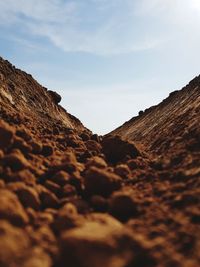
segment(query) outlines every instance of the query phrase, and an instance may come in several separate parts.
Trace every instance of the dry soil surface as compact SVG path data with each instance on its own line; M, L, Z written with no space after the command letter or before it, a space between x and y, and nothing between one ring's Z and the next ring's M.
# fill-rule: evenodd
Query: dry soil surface
M59 104L61 99L59 95L41 86L29 75L17 69L8 62L0 58L0 267L7 267L196 267L200 266L200 213L199 204L200 188L200 130L199 126L200 116L200 78L196 78L182 91L174 93L161 104L147 111L107 136L102 137L94 134L83 126L80 121L65 111Z

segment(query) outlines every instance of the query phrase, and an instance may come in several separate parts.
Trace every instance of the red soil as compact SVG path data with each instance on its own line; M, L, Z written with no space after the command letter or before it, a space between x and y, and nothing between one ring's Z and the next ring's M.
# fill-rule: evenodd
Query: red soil
M8 62L0 58L0 267L66 267L200 267L200 225L199 192L200 172L200 130L199 126L200 114L200 77L194 80L182 90L172 95L162 103L128 122L108 136L101 137L93 134L82 125L80 121L68 113L58 104L61 99L59 95L42 87L29 75L17 69Z

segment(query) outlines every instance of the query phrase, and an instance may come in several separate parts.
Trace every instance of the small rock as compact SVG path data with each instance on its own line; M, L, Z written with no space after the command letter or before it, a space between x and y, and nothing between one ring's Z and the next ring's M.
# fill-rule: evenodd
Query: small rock
M0 180L0 189L5 188L5 184L4 180Z
M41 185L37 185L37 190L39 194L42 205L45 208L57 208L59 203L59 201L55 194L50 191L43 186Z
M106 213L101 213L93 212L95 213L91 213L87 215L87 221L89 222L93 222L100 223L104 225L110 227L108 226L113 226L113 229L118 228L119 230L122 225L123 224L110 215Z
M23 129L19 129L16 131L16 135L20 137L26 141L30 141L32 138L30 131L26 130L28 129L21 128Z
M43 153L42 152L43 147L42 144L36 141L32 141L28 143L30 144L28 145L30 145L32 149L32 153L37 154Z
M37 212L35 210L31 208L27 208L26 211L27 214L29 218L29 222L32 224L34 224L37 219Z
M41 153L43 156L47 157L52 155L54 151L52 146L48 145L43 145L43 147Z
M59 210L57 216L54 221L52 226L55 231L58 232L62 232L62 231L82 225L84 221L84 218L78 214L77 209L72 203L67 203Z
M17 197L14 193L9 191L5 189L1 189L0 192L0 204L1 202L0 209L0 219L4 219L9 221L10 222L15 225L20 226L24 225L28 223L28 217L24 209L19 201Z
M106 156L107 159L113 164L127 159L127 157L135 158L139 156L140 154L139 150L137 148L133 142L130 142L123 140L118 136L105 136L102 142L103 151Z
M139 156L140 157L138 157L135 159L131 159L127 161L127 164L130 169L130 170L141 169L145 169L147 166L147 162L143 159L145 158L143 158Z
M7 177L6 181L9 182L22 182L26 184L27 185L32 186L36 184L36 178L32 172L29 171L31 170L25 169L22 170L14 173L8 177Z
M50 178L50 180L57 184L61 186L63 186L68 183L69 183L70 179L70 175L66 172L61 170L62 171L58 171L55 175Z
M89 140L85 142L85 144L88 150L91 151L98 153L100 153L101 149L101 145L97 142L94 140Z
M66 141L68 146L73 148L77 148L81 146L82 142L83 144L81 137L80 140L78 136L74 134L69 134L71 135L66 136Z
M23 205L25 207L29 207L34 209L37 210L40 208L40 204L41 204L38 193L37 192L35 189L29 186L28 186L21 182L17 182L15 183L11 183L7 185L7 188L16 194Z
M71 174L72 173L78 171L82 171L83 169L83 165L77 162L76 155L72 152L66 152L64 155L64 159L63 159L61 164L57 166L53 166L53 169L59 171L66 171L66 172Z
M83 141L87 141L91 139L90 138L89 134L88 134L84 132L80 134L80 138L81 137Z
M109 210L112 215L119 219L123 221L125 221L132 217L138 216L139 214L138 204L137 204L132 196L129 192L114 192L110 199L109 206Z
M94 166L100 168L106 168L107 166L107 164L103 158L96 156L94 156L88 160L86 164L86 168L91 167L89 166Z
M72 185L76 188L77 192L81 193L83 189L84 185L83 184L83 179L79 172L75 172L71 175L70 184Z
M121 186L121 178L117 175L113 173L111 173L105 170L94 167L89 168L86 173L84 178L85 180L85 188L86 192L90 195L98 195L107 196L111 194L114 191L120 188Z
M115 169L115 173L120 176L124 178L125 179L129 178L129 177L131 173L129 167L125 164L120 164L116 166Z
M98 212L105 212L107 209L108 205L108 201L103 197L98 195L95 195L91 197L90 202L94 210Z
M8 124L5 122L1 120L0 121L0 149L6 149L11 146L14 140L14 136L15 132L13 128Z
M12 148L15 148L20 150L24 154L30 153L32 150L31 146L26 143L22 138L15 136L13 146L12 144Z
M54 91L48 90L48 93L51 97L55 104L56 104L60 103L62 98L61 97L58 93Z
M56 195L60 193L61 189L61 188L58 184L48 180L46 180L44 186L49 190L55 194L56 194Z
M87 214L91 210L89 205L88 202L80 198L74 197L76 198L72 198L70 201L70 203L72 203L76 208L79 214Z
M91 137L91 140L93 140L99 143L100 142L100 138L97 134L93 134Z
M35 221L35 225L37 226L50 225L52 224L54 220L54 216L48 212L39 212L37 215L37 219Z
M66 184L62 189L62 196L65 197L69 197L77 195L77 191L75 187L75 186L68 184Z
M29 162L27 160L21 152L20 150L16 149L9 154L5 156L2 160L4 165L9 166L12 170L16 171L21 170L30 166Z

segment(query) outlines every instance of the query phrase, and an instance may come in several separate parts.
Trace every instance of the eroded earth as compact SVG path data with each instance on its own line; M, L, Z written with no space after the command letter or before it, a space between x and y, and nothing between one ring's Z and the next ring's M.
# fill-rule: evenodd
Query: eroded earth
M28 74L17 69L8 62L0 58L0 267L155 267L200 267L200 126L200 77L195 78L188 86L173 94L158 106L149 109L108 135L99 137L83 126L79 120L65 111L59 104L61 99L58 94L41 86Z

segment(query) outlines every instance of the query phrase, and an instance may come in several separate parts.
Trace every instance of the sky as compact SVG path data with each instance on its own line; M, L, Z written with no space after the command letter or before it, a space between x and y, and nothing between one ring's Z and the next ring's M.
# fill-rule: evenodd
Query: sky
M0 55L11 62L17 67L31 73L38 82L49 89L57 91L62 97L62 105L66 110L80 119L84 125L96 133L101 134L107 133L138 114L138 112L158 103L172 91L180 89L188 83L191 79L200 74L200 60L199 56L200 38L200 0L16 0L0 0Z

